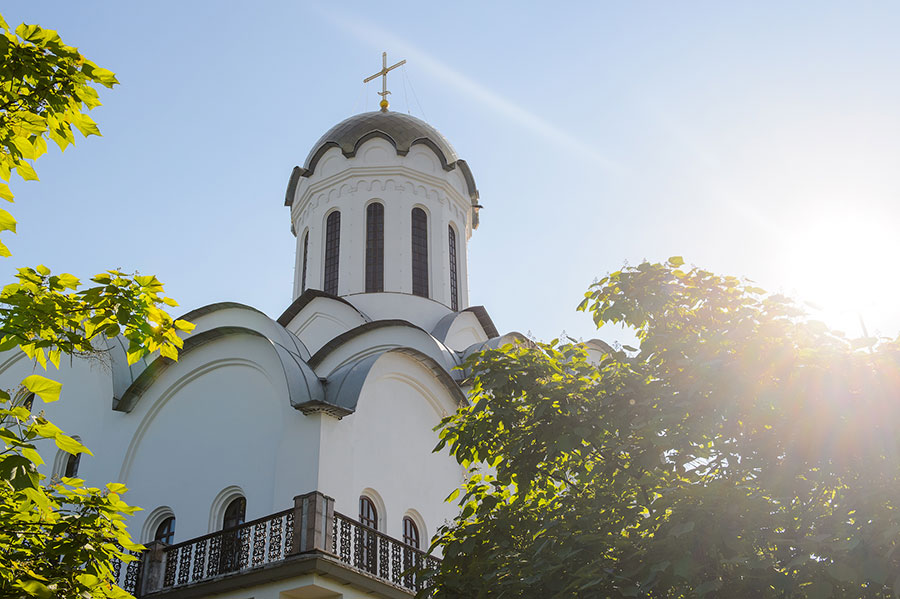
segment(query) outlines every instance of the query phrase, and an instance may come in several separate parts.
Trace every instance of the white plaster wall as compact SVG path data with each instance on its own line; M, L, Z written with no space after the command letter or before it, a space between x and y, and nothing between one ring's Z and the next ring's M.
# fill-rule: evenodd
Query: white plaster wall
M365 323L366 319L352 307L338 301L324 297L318 297L309 302L288 324L285 328L297 335L310 352L314 353L333 338L349 330L357 327Z
M441 319L452 311L445 305L435 300L406 293L384 292L382 293L354 294L344 298L373 320L401 319L412 323L430 332Z
M471 312L461 312L454 320L444 340L444 344L451 349L459 352L463 351L475 343L482 343L489 340L476 316Z
M468 197L465 183L458 168L448 172L442 169L435 154L425 145L414 145L406 156L399 156L389 142L378 137L364 143L353 158L345 158L338 148L331 148L323 156L311 178L301 177L292 206L292 222L297 235L297 253L301 253L304 232L310 230L307 270L307 287L322 289L324 281L325 222L329 212L341 210L341 229L338 295L363 293L365 289L365 208L371 201L380 201L385 207L385 261L384 290L411 294L411 210L418 205L428 213L429 255L429 297L445 305L450 306L448 227L452 224L457 231L458 297L460 310L468 306L466 245L471 233L471 201ZM295 299L301 292L302 262L298 260L294 288Z
M308 574L287 579L256 585L251 588L243 588L213 595L205 595L205 597L220 599L368 599L385 597L386 596L373 590L354 587L328 576L313 574Z
M319 475L319 490L335 498L335 510L353 518L358 517L358 498L365 488L375 489L385 507L379 517L382 530L395 538L402 538L402 519L408 509L416 510L425 522L426 530L421 531L424 546L438 526L455 515L455 506L443 502L447 495L461 483L464 473L456 461L445 452L439 454L431 453L438 440L437 433L432 430L444 416L456 409L455 399L435 379L432 373L409 356L392 352L380 358L372 368L360 395L357 411L339 421L332 419L323 420Z
M318 425L290 406L282 366L267 340L250 336L237 336L214 341L182 357L177 366L169 368L141 399L130 416L139 422L123 461L120 479L133 490L132 501L150 510L161 504L172 507L177 518L176 541L209 533L210 511L214 499L225 487L236 486L243 490L247 501L247 520L289 508L294 496L314 489L316 460L319 441Z
M121 451L108 451L109 442L108 431L119 429L123 424L123 414L112 411L112 380L108 360L102 356L96 359L62 359L59 371L51 366L45 371L31 361L18 349L3 353L0 359L0 387L12 393L26 376L33 374L42 375L62 383L61 400L46 404L36 397L33 407L35 414L43 410L48 418L69 435L78 436L94 455L83 455L80 462L78 476L85 479L91 486L101 486L116 479ZM58 451L53 441L43 441L37 445L45 463L39 470L48 477L52 474L52 466Z

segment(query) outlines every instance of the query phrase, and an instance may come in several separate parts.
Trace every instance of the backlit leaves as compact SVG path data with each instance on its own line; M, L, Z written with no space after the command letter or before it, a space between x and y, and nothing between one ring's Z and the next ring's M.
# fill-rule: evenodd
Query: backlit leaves
M461 508L460 516L437 532L444 559L434 583L437 597L697 597L846 598L895 596L900 560L900 517L896 500L900 482L900 345L894 340L869 340L860 345L808 318L794 302L739 279L685 266L677 255L663 264L643 263L608 275L591 288L579 308L590 312L597 324L620 323L634 329L640 347L592 354L581 344L525 344L484 351L467 359L471 405L443 421L438 449L447 449L471 474L454 499Z

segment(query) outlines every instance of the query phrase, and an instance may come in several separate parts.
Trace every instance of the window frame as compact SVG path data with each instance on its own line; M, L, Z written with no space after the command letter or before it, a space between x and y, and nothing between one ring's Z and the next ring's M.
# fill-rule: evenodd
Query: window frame
M429 287L428 236L429 219L428 214L423 207L415 206L411 211L411 236L410 240L412 276L412 294L426 298L430 298Z
M378 201L372 201L366 207L365 276L365 293L384 292L384 204Z
M452 223L448 227L448 243L449 265L450 289L450 297L451 309L456 313L459 309L459 302L458 253L458 237Z
M338 296L339 286L340 254L341 228L341 210L333 210L326 216L325 229L325 248L323 264L323 291L334 296Z

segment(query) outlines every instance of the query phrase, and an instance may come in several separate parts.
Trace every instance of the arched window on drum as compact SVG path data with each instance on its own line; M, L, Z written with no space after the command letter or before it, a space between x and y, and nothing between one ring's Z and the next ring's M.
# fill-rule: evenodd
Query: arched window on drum
M374 201L366 208L366 243L365 266L365 293L380 292L384 291L384 205Z
M339 211L334 211L327 217L326 224L325 253L323 291L332 295L338 295L340 251L341 215Z
M429 297L428 249L428 220L425 211L417 207L412 210L411 215L412 285L413 294L424 297Z
M458 295L458 269L457 246L457 238L456 233L452 225L448 227L448 236L450 291L451 309L457 312L459 308Z

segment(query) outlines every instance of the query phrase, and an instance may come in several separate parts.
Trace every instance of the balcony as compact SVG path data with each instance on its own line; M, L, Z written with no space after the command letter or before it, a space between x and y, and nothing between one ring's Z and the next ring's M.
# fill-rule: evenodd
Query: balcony
M172 545L154 542L131 563L113 565L120 586L137 597L200 597L232 588L249 586L314 573L338 579L343 584L350 584L388 597L410 597L423 587L421 573L437 569L440 560L333 510L333 500L318 492L296 497L292 508L227 529Z

